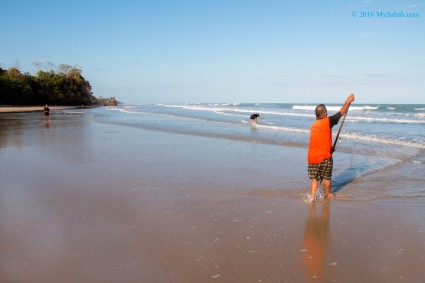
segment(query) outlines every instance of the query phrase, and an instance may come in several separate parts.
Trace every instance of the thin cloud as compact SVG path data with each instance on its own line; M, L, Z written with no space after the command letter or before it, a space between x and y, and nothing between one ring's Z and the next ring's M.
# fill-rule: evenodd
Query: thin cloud
M422 7L425 5L423 4L411 4L407 7L410 8L417 8Z
M361 32L363 33L360 33L360 36L363 38L368 38L366 39L372 38L374 37L370 34L365 32Z
M366 72L368 73L363 73L363 76L369 77L380 78L389 78L394 76L388 73L380 72Z

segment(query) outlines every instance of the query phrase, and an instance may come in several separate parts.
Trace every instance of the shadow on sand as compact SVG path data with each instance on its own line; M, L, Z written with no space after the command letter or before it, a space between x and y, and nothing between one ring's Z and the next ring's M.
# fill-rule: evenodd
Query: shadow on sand
M370 170L370 164L365 163L357 165L356 168L349 168L332 180L332 193L336 193L344 189L346 185L352 182L357 178L361 176L366 172Z

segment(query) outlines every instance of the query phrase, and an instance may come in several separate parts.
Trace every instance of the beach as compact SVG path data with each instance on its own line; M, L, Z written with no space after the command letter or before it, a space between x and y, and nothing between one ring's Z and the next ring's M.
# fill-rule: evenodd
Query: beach
M39 111L43 111L44 105L42 106L0 106L0 113L17 113L28 112ZM80 108L82 108L78 106L49 106L49 109L54 110L62 110Z
M382 160L364 153L356 147L356 155L348 140L335 155L336 197L307 205L302 199L309 187L306 158L307 150L298 131L284 143L273 143L277 129L243 126L214 121L207 125L197 117L149 113L123 116L101 109L59 109L52 112L52 120L45 121L42 112L0 113L0 282L178 282L425 282L425 232L423 172L423 149L408 150L402 145L404 159L388 155ZM383 169L374 171L363 164L369 161ZM346 164L360 164L365 166L350 166Z

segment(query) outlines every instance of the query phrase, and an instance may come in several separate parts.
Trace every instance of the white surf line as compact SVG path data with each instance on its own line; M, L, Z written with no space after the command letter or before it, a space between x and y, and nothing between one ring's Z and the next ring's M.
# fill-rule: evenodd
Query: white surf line
M409 141L391 140L384 138L376 136L368 135L362 135L350 133L344 133L339 136L341 137L348 140L358 140L377 143L384 144L388 144L404 146L419 148L425 149L425 143L420 143L413 141Z

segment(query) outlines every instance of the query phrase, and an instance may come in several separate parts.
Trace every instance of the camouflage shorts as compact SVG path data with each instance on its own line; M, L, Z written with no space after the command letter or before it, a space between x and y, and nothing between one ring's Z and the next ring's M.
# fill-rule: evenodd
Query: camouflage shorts
M323 179L327 180L331 180L332 176L333 165L333 161L332 157L324 160L321 163L317 164L308 164L308 174L310 179L315 179L319 181Z

